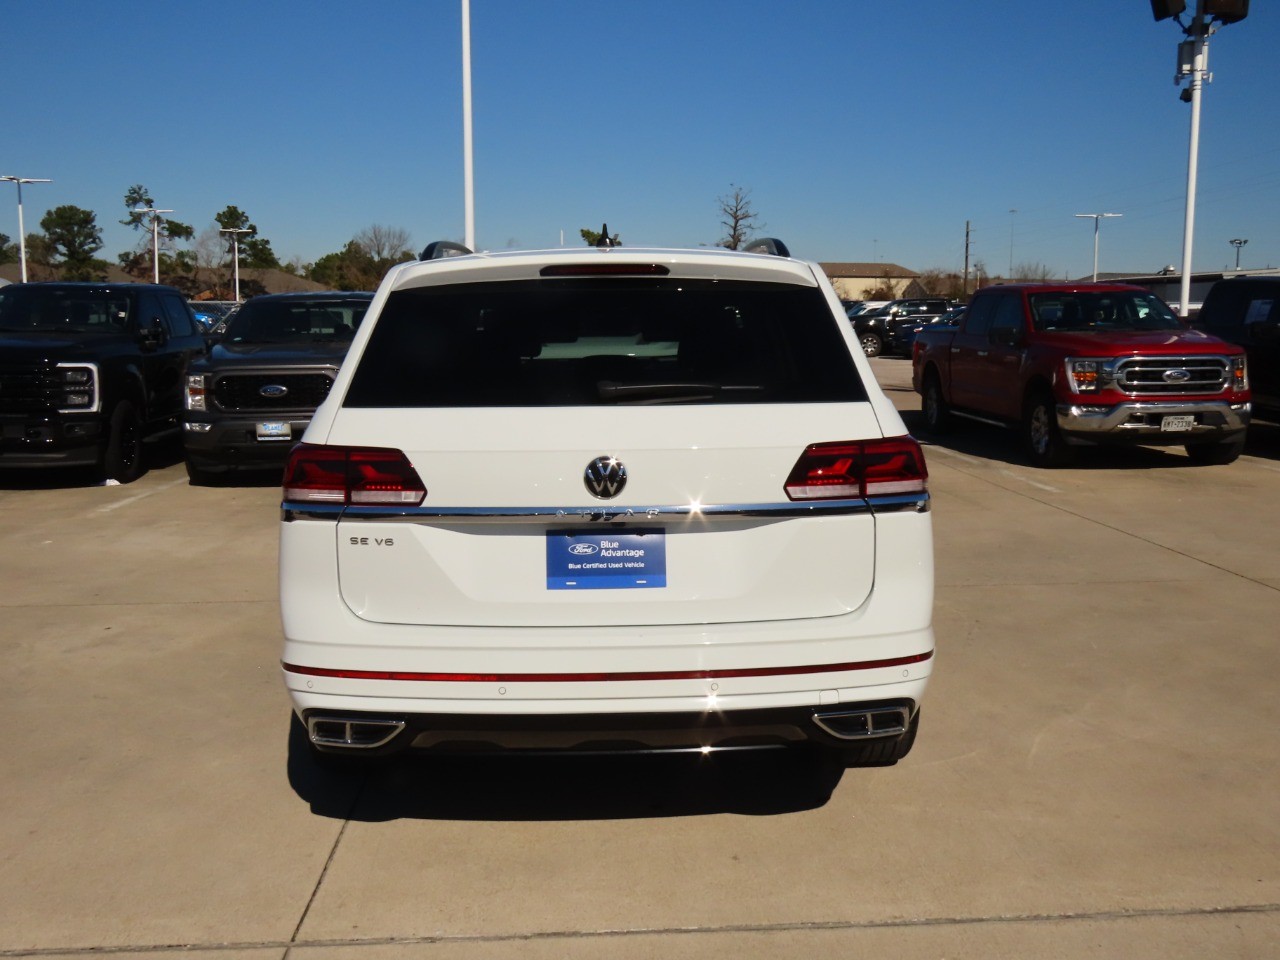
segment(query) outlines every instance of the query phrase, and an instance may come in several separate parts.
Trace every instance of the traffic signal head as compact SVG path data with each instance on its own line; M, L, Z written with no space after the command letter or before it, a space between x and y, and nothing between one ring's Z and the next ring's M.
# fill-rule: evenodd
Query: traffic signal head
M1206 16L1211 16L1224 24L1237 22L1246 18L1248 14L1249 0L1204 0L1204 12Z
M1179 15L1186 10L1186 0L1151 0L1152 12L1156 21L1171 18Z

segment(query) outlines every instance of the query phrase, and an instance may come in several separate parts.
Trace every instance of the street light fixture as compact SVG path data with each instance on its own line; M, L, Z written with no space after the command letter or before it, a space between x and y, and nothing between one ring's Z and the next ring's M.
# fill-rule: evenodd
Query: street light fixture
M1241 248L1249 241L1246 239L1232 239L1228 242L1235 247L1236 251L1235 266L1235 270L1239 272L1240 266L1240 260Z
M1180 316L1187 316L1190 296L1202 86L1213 78L1208 69L1208 38L1222 25L1239 22L1248 16L1249 0L1194 0L1195 12L1190 24L1183 23L1182 16L1187 6L1186 0L1151 0L1153 15L1156 21L1173 18L1188 39L1179 43L1177 71L1173 82L1180 87L1187 80L1189 85L1180 91L1180 99L1191 104L1191 116L1180 300Z
M17 190L17 200L21 273L22 282L27 282L27 264L23 216L22 193L21 188L22 184L41 183L53 182L49 179L37 178L25 178L9 175L0 176L0 181L7 181L15 183Z
M161 219L160 214L174 212L170 209L160 209L148 207L135 207L132 211L136 215L150 214L151 220L153 256L153 282L159 285L158 234L158 226Z
M1094 231L1093 254L1093 282L1097 283L1098 275L1099 233L1099 228L1100 220L1104 218L1115 218L1122 217L1122 214L1114 213L1089 213L1085 214L1076 214L1076 218L1092 218L1095 224Z
M253 234L255 231L248 228L220 228L219 232L225 234L231 234L233 247L234 296L237 303L240 302L240 291L238 245L238 236L243 233Z

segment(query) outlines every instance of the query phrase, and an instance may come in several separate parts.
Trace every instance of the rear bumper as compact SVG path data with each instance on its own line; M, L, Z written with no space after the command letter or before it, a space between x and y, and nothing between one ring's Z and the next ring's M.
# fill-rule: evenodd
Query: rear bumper
M1244 433L1248 426L1251 413L1250 404L1225 401L1175 402L1144 402L1134 401L1111 406L1080 404L1059 404L1056 411L1059 430L1067 439L1085 443L1118 442L1182 444L1189 439L1230 439ZM1172 431L1161 429L1167 416L1190 416L1194 419L1190 428Z
M313 708L298 711L312 745L323 752L386 756L408 751L439 753L478 753L498 751L588 754L691 752L782 747L810 744L838 748L874 740L898 739L908 734L918 703L909 699L893 699L831 708L805 707L649 713L483 715L389 713Z

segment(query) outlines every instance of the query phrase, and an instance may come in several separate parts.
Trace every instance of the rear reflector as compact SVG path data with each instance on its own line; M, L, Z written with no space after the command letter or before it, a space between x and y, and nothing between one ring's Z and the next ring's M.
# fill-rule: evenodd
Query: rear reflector
M794 466L785 484L785 493L793 501L825 499L853 499L900 494L923 493L927 488L927 470L922 450L912 437L897 437L878 440L813 444L808 447Z
M317 445L302 443L292 450L284 472L283 498L286 502L343 505L419 505L426 496L426 489L413 466L401 451L387 448L358 448Z

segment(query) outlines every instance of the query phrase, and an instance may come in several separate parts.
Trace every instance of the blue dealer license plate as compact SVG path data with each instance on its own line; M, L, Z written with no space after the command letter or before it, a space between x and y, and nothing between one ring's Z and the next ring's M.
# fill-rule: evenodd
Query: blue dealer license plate
M594 530L587 532L559 530L548 531L546 535L547 590L660 588L666 585L665 531L660 528L630 528L625 532Z

